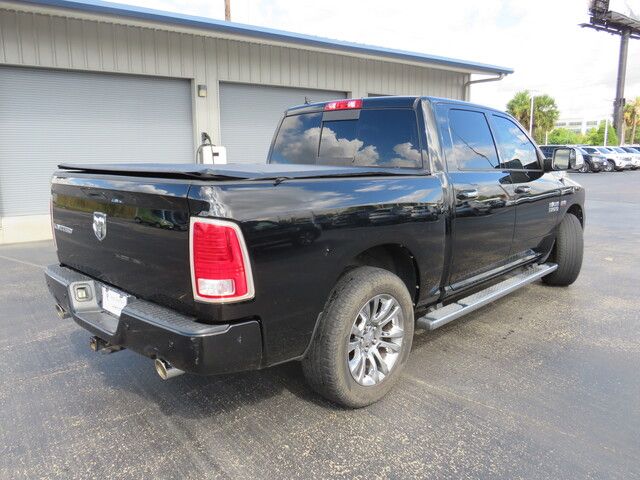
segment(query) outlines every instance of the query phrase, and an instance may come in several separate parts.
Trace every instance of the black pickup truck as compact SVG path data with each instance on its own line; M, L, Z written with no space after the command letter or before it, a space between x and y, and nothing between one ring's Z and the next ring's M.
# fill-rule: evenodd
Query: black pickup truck
M513 118L502 112L464 102L424 97L377 97L304 105L287 110L275 134L266 165L140 164L61 165L52 180L52 224L59 262L46 270L46 279L60 317L70 317L93 334L91 348L109 353L127 348L154 359L156 370L164 379L186 372L208 375L263 368L300 359L309 384L325 397L352 408L367 405L381 398L392 387L409 355L414 327L434 329L539 278L549 285L569 285L576 280L582 264L585 190L558 170L581 167L572 148L558 148L548 160Z

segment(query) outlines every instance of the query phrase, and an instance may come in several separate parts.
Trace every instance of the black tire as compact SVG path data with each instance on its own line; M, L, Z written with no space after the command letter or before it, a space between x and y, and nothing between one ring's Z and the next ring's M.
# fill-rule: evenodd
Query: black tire
M613 161L609 160L608 160L604 168L606 172L613 172L615 169L615 164Z
M579 170L580 173L589 173L591 170L589 165L587 161L584 161L583 165Z
M376 402L386 395L397 380L407 360L412 344L414 329L414 316L412 300L406 286L400 278L387 270L368 266L355 268L342 276L332 292L326 304L307 354L302 362L304 374L310 386L322 396L338 404L352 408L360 408ZM358 383L351 372L348 363L350 355L348 345L354 323L362 308L377 295L388 295L394 298L402 311L402 315L397 317L402 323L403 336L401 345L395 362L385 377L377 384L366 386ZM365 369L368 362L364 361Z
M572 284L577 278L580 272L583 258L583 230L578 218L571 214L566 214L559 226L555 245L550 260L558 265L558 268L552 273L542 278L543 282L549 285L558 286L567 286Z

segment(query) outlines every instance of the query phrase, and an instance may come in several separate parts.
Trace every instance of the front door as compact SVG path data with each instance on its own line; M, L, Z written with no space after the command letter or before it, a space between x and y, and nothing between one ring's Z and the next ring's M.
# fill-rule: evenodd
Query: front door
M516 122L505 116L498 114L491 114L491 122L502 166L510 173L511 182L506 188L516 204L516 220L512 251L512 257L527 257L548 250L553 239L553 232L556 225L560 202L560 191L562 184L559 178L554 173L544 173L542 162L533 143Z
M454 290L481 278L483 274L507 264L510 254L515 222L515 207L508 189L511 181L510 174L501 168L495 145L485 113L481 110L465 106L439 105L440 125L448 125L449 135L443 135L449 177L452 183L454 209L451 228L452 244L448 283Z

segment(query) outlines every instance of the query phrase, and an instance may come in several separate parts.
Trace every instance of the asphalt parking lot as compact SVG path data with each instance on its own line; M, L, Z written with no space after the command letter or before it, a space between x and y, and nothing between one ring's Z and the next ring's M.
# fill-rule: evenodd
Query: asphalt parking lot
M43 280L42 266L56 262L51 242L0 247L0 365L0 478L69 477L160 478L298 478L318 477L373 478L640 478L640 196L640 172L573 175L587 188L587 220L585 261L580 279L570 288L550 288L538 282L433 333L418 332L407 370L394 391L379 404L357 411L339 409L307 390L298 364L289 364L259 372L207 378L185 375L164 383L154 372L152 361L125 350L111 355L96 354L88 349L89 334L69 320L58 320Z

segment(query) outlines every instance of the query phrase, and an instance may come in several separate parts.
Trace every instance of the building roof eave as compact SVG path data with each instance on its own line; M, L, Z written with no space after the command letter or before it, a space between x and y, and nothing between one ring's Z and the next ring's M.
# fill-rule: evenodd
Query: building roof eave
M38 6L59 8L89 13L109 15L138 20L152 21L168 25L180 26L218 32L225 34L272 42L283 42L315 49L331 50L337 53L346 52L351 54L362 55L434 66L446 67L470 73L487 74L512 74L514 69L504 67L434 55L343 41L250 25L151 9L96 0L22 0L22 3Z

